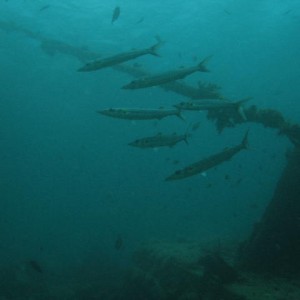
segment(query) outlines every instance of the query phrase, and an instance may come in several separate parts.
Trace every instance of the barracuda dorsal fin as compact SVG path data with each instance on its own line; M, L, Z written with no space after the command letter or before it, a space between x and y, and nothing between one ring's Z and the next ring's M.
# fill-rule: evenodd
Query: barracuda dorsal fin
M214 55L210 55L208 56L201 61L198 65L198 67L199 71L204 72L211 72L207 69L206 64L213 56Z
M245 103L252 99L252 97L248 97L243 99L242 99L236 102L236 104L237 110L239 114L243 119L245 122L247 119L247 118L244 111L244 106L243 108L244 103Z
M244 98L236 102L236 105L239 106L240 106L252 99L254 97L248 97Z
M241 143L241 147L244 149L248 149L249 145L248 140L249 129L248 129L245 134Z
M176 107L177 111L176 116L182 120L186 122L186 120L181 114L181 110L179 109L177 108L179 107Z
M189 135L187 134L186 133L183 137L183 141L188 145L189 145L188 139Z

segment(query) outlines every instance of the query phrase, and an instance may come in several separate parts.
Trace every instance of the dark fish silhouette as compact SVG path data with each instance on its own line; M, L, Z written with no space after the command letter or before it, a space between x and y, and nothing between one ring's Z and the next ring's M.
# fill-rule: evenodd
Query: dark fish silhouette
M120 15L120 7L118 6L116 6L113 12L112 17L111 23L113 24L119 17Z
M136 108L108 108L110 109L105 109L98 111L98 113L115 118L131 120L148 120L155 119L160 120L166 117L171 116L176 116L181 119L183 119L178 109L146 109L140 108L142 109Z
M153 136L146 137L144 138L138 139L128 144L132 146L140 148L147 148L168 147L172 147L178 143L182 141L184 141L188 144L188 140L189 135L186 133L182 135L176 134L177 133L167 135L159 133L157 135Z
M120 250L124 247L124 243L123 239L121 235L118 235L117 240L116 238L114 246L116 250Z
M141 49L124 52L116 55L111 56L98 60L90 62L86 64L77 71L82 72L86 72L95 71L103 68L110 67L120 64L127 61L135 59L141 56L147 55L149 54L154 56L158 56L160 55L156 52L162 44L162 41L158 40L157 43L148 48Z
M139 24L143 22L144 21L144 17L142 17L134 24Z
M168 181L182 179L204 172L216 166L221 164L226 161L231 159L231 158L242 150L247 148L248 144L248 131L247 131L241 143L231 148L226 149L223 151L216 154L210 156L197 162L175 172L164 180Z
M249 101L252 98L250 97L234 102L225 100L217 99L202 100L196 101L182 102L173 106L177 108L177 109L182 110L193 110L197 111L206 110L210 110L217 109L215 110L224 109L229 109L231 108L236 110L244 120L248 120L247 119L244 112L243 106L245 102Z
M30 259L29 264L33 270L39 273L43 273L43 269L42 268L38 262L34 260L31 260Z
M146 76L132 81L126 85L123 86L122 89L140 89L155 86L161 85L181 79L183 79L189 75L190 75L196 72L209 72L209 71L206 66L207 61L212 57L210 56L201 61L200 63L195 66L184 68L177 70L173 70L155 75L150 76Z
M46 5L42 6L39 10L41 12L50 8L50 5Z

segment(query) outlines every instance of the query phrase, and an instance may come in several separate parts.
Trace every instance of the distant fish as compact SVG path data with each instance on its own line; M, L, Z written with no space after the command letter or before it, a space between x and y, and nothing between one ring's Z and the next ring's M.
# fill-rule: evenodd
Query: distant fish
M43 270L38 262L34 260L30 260L29 263L30 267L36 272L41 273L43 273Z
M224 177L225 180L230 180L230 175L229 174L225 174Z
M184 68L178 70L174 70L155 75L151 76L148 76L138 79L132 81L128 84L122 87L122 89L138 89L161 85L174 81L185 78L187 76L196 72L209 72L206 66L207 61L212 57L210 56L203 60L197 65L192 67Z
M178 109L146 109L132 108L134 109L126 108L108 108L110 109L106 109L98 111L98 113L115 118L125 119L132 120L144 120L157 119L159 120L169 116L176 116L182 119L183 119Z
M116 6L113 11L111 22L112 24L119 18L120 14L121 10L120 12L120 7L118 6Z
M120 249L124 248L124 243L123 239L121 235L118 235L116 239L114 244L114 248L117 250L122 250Z
M184 140L187 144L188 142L188 134L180 135L176 134L176 133L169 135L158 133L157 135L138 139L128 144L132 146L140 148L146 148L167 147L172 147L178 143Z
M142 17L134 24L139 24L143 22L144 21L144 17Z
M46 10L50 8L50 5L46 5L42 6L39 10L41 12Z
M292 9L290 9L286 11L282 14L285 15L286 15L292 12Z
M219 87L213 84L206 84L200 83L199 82L198 87L194 87L186 84L186 83L175 81L159 86L162 88L168 91L172 91L176 93L195 100L208 99L223 99L223 97L219 92Z
M242 150L247 148L248 144L248 131L247 131L242 141L239 145L227 149L223 151L208 157L208 158L201 160L182 169L178 170L164 180L169 181L183 179L197 174L202 173L216 166L221 164L226 161L229 160L236 154Z
M160 56L157 52L158 48L162 45L162 41L158 40L158 42L152 46L148 48L138 50L134 50L122 53L102 59L98 60L88 63L79 69L77 70L80 72L86 72L95 71L104 68L114 66L133 59L149 54L155 56Z
M228 15L229 15L233 14L229 11L225 9L222 10Z
M201 122L199 121L193 124L191 129L192 131L196 131L201 125Z

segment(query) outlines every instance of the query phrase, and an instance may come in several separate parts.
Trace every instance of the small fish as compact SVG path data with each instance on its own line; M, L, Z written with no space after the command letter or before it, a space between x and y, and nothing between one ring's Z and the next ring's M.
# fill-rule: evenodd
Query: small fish
M291 13L292 11L292 9L290 9L286 11L282 14L284 15L287 15Z
M229 15L233 14L229 11L225 9L222 10L228 15Z
M115 249L119 251L120 250L124 248L124 243L123 239L121 235L118 235L118 236L115 241L114 245Z
M125 119L132 120L144 120L157 119L159 120L169 116L176 116L183 120L183 118L180 113L181 112L177 109L146 109L132 108L134 109L126 108L108 108L110 109L106 109L98 111L98 113L115 118Z
M159 133L157 135L138 139L128 144L132 146L140 148L146 148L167 147L172 147L178 143L182 141L188 142L187 137L188 139L188 135L189 134L179 135L175 133L170 135L166 135Z
M237 179L237 180L235 184L236 185L240 185L243 180L244 179L241 178Z
M201 122L199 121L193 124L191 130L193 131L197 131L195 130L199 129L200 125L201 127Z
M212 155L205 159L201 160L182 169L178 170L171 175L166 178L165 180L167 181L183 179L197 174L202 173L216 166L221 164L226 161L229 160L236 154L242 150L247 148L248 146L248 131L247 131L241 143L238 145L213 155Z
M139 24L143 22L144 21L144 17L142 17L134 24Z
M46 5L42 6L39 10L41 12L46 10L50 8L50 5Z
M111 22L112 25L118 18L119 18L120 14L121 11L119 6L116 6L113 11Z
M140 89L149 87L162 85L170 82L185 78L187 76L192 74L196 72L209 72L209 71L206 66L207 61L212 57L210 56L203 60L197 65L192 67L186 68L182 68L178 70L174 70L155 75L151 76L148 76L138 79L132 81L128 84L122 87L122 89Z
M112 56L91 62L88 63L82 67L77 70L80 72L86 72L95 71L103 68L110 67L120 64L127 61L132 60L141 56L151 54L149 55L158 56L160 55L156 52L161 46L163 41L159 40L158 41L158 42L152 46L148 48L138 50L134 50L122 53Z
M43 273L43 270L38 262L34 260L30 260L29 263L29 264L33 270L39 273Z
M230 175L229 174L225 174L224 177L225 180L230 180Z

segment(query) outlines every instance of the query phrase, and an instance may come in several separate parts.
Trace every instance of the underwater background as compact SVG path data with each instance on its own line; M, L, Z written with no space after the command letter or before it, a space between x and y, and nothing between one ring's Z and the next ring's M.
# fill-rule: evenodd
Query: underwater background
M253 97L245 106L254 105L263 109L275 109L291 122L300 124L299 86L300 66L300 2L293 0L191 1L110 1L74 0L56 1L2 0L0 4L0 138L1 142L0 195L0 265L21 268L29 261L38 261L48 277L65 278L63 274L90 273L109 269L116 273L132 265L132 253L144 242L151 240L215 240L240 242L248 236L269 202L286 161L286 151L293 146L288 139L273 130L254 123L244 124L218 132L213 122L207 120L205 112L182 112L185 121L172 117L157 121L133 121L110 118L97 114L98 110L116 107L167 108L186 99L182 96L156 87L133 91L120 89L123 85L131 81L132 76L110 68L88 73L76 72L84 63L71 54L62 53L53 46L53 51L46 51L40 44L45 39L66 43L84 51L88 50L102 57L152 46L158 35L165 43L159 50L160 58L148 55L126 63L140 66L149 73L157 73L193 65L210 55L214 55L208 63L209 73L195 73L183 81L196 87L198 81L219 85L223 96L233 101ZM238 154L231 160L205 173L174 182L165 182L165 178L176 170L226 148L238 145L249 128L249 149ZM184 134L188 128L199 121L199 128L192 132L187 144L183 142L171 148L141 149L128 146L135 139L163 132ZM120 8L120 17L112 24L112 13L117 4Z

